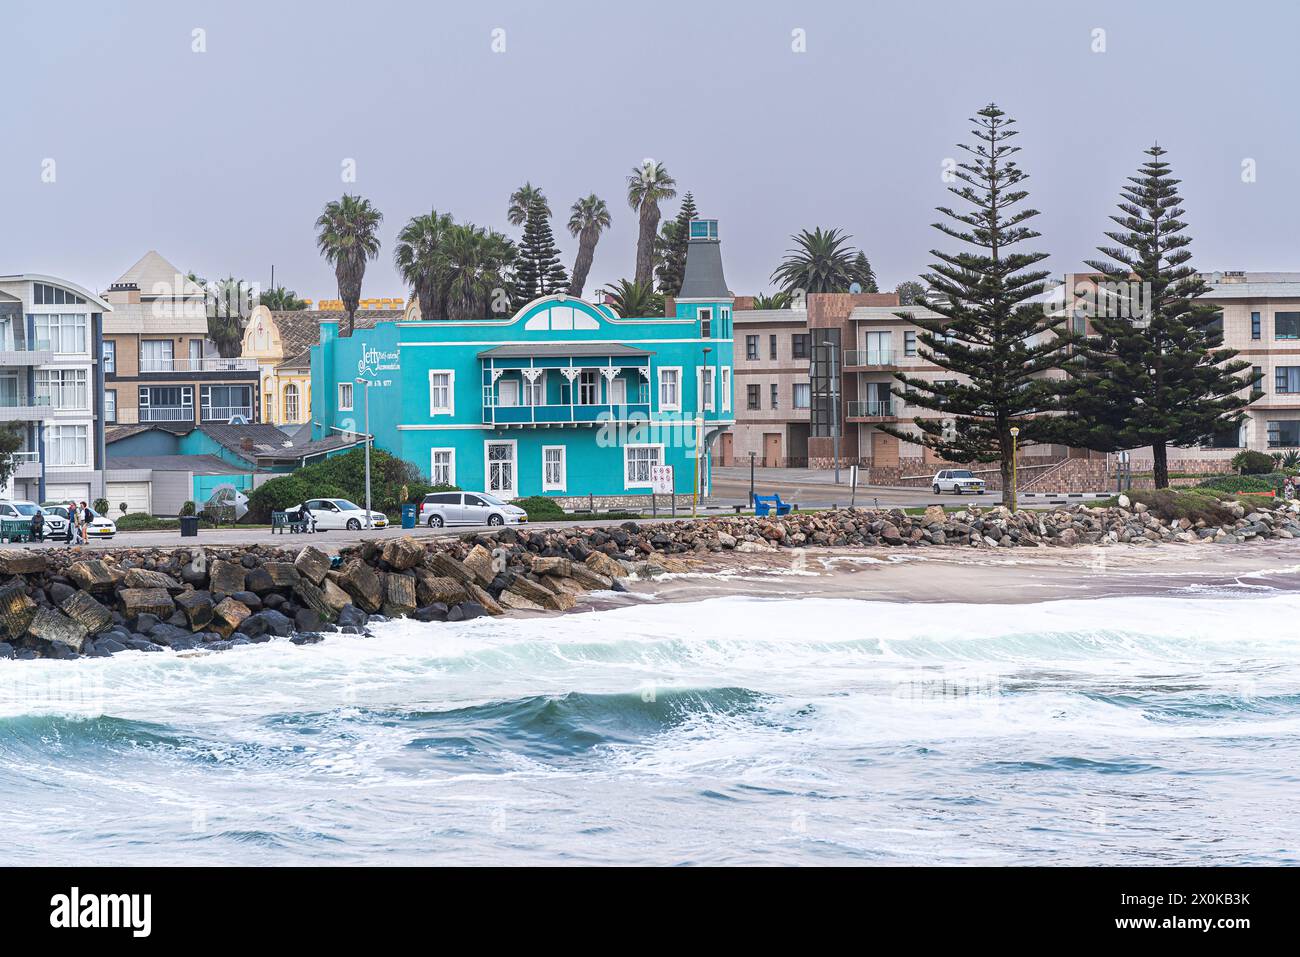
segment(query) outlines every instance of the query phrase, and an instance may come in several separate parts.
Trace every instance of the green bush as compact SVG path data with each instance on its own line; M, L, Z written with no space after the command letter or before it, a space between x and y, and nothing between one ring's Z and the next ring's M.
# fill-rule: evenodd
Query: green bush
M1258 493L1274 491L1286 480L1287 472L1272 472L1264 475L1219 476L1199 483L1198 488L1209 489L1232 493Z
M1272 473L1277 468L1272 457L1264 453L1252 450L1243 450L1235 455L1231 461L1231 467L1237 470L1242 475L1255 475Z
M345 490L304 476L307 468L266 481L248 494L248 511L242 521L252 524L265 524L270 522L272 512L280 511L313 498L353 498Z
M196 507L194 501L187 501L182 504L178 515L185 517L195 515L196 511Z
M91 506L96 513L102 516L107 516L109 509L109 501L105 498L101 497L94 500Z
M558 503L552 498L544 496L533 496L514 500L512 504L524 509L530 521L549 521L566 519L567 515Z
M1141 502L1156 516L1166 521L1177 521L1185 518L1194 523L1202 520L1208 525L1221 525L1234 521L1231 512L1222 505L1219 492L1213 489L1194 488L1181 490L1167 489L1132 491L1125 493L1133 503ZM1113 506L1119 502L1114 498L1107 503Z
M177 528L179 523L174 520L157 518L146 513L127 513L115 521L118 531L157 530Z

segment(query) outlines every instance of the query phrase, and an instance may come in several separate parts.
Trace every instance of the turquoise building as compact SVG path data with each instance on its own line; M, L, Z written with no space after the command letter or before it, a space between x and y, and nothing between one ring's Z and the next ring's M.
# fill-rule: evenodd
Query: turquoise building
M337 322L322 322L320 344L311 349L313 437L370 433L377 447L410 461L434 484L451 484L508 498L546 495L577 505L592 497L606 500L650 496L655 476L664 481L663 465L672 467L671 483L676 495L707 494L710 480L708 448L734 421L732 386L732 296L724 280L716 220L694 220L691 225L684 282L672 317L620 318L610 308L560 294L533 301L506 320L383 322L340 338Z

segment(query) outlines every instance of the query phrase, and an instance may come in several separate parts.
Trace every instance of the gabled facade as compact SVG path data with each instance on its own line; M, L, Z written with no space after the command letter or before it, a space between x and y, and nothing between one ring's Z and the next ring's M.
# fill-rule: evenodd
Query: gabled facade
M107 302L76 284L43 274L0 276L0 421L17 425L24 439L14 456L14 473L4 494L36 501L92 500L103 493L103 420L97 415L98 397L103 391L102 369L97 361L104 319L113 309Z
M652 467L673 465L675 493L689 497L695 488L698 438L700 492L709 488L708 447L733 423L731 297L722 276L715 220L693 222L683 291L671 317L621 318L607 307L560 295L535 300L508 319L464 322L382 322L340 339L336 322L321 323L321 343L311 350L314 435L366 433L366 415L376 446L412 462L431 482L490 492L504 498L544 495L572 501L650 496Z
M202 290L159 254L151 250L112 284L103 297L114 306L112 315L105 323L102 361L105 374L104 417L115 424L256 421L258 410L258 364L244 357L221 357L208 337L206 306Z

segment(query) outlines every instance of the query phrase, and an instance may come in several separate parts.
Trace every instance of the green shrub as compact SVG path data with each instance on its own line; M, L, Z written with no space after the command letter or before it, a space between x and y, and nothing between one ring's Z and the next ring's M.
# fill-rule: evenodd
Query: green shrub
M1266 475L1219 476L1199 483L1197 488L1218 490L1224 492L1238 493L1265 492L1275 489L1286 477L1281 473L1271 473Z
M524 509L530 521L545 521L562 520L568 516L557 502L552 498L544 496L532 496L515 500L511 503Z
M195 515L196 511L195 503L191 500L183 503L178 514L181 516L191 516Z
M94 500L91 506L96 513L102 516L107 516L109 509L109 501L105 498L101 497Z
M177 528L179 523L174 520L157 518L146 513L137 512L122 515L115 523L119 531L158 530Z
M290 506L298 505L311 498L353 498L346 491L335 486L314 481L302 475L308 470L304 469L272 479L259 486L248 495L248 511L242 521L252 524L265 524L270 522L271 512L284 510Z
M1194 488L1181 490L1167 489L1132 491L1125 493L1132 502L1145 504L1152 514L1166 521L1177 521L1185 518L1192 522L1204 521L1208 525L1221 525L1234 521L1231 512L1222 505L1219 490L1203 488ZM1113 497L1108 503L1115 506L1119 500Z
M1231 467L1237 470L1242 475L1252 475L1267 474L1273 472L1276 466L1272 457L1264 453L1252 450L1243 450L1235 455L1231 461Z

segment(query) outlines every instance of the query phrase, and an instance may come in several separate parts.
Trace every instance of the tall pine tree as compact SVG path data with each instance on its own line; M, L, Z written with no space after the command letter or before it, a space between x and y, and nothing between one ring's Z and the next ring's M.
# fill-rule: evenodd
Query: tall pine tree
M876 277L867 257L864 252L859 251L853 263L853 272L854 280L859 284L861 293L875 293L879 292Z
M1066 414L1043 421L1043 433L1060 442L1105 452L1150 445L1156 487L1168 487L1168 446L1194 446L1218 431L1239 428L1255 376L1242 374L1251 363L1234 359L1238 351L1224 348L1220 313L1214 305L1197 301L1209 288L1193 269L1181 198L1162 149L1155 145L1144 152L1151 157L1121 191L1120 214L1110 217L1119 228L1104 234L1117 245L1097 247L1106 259L1087 262L1104 277L1102 286L1078 308L1069 289L1065 303L1088 321L1088 334L1074 337L1075 356L1066 366L1069 376L1060 386L1060 409Z
M515 275L515 307L518 308L537 298L567 290L568 278L552 233L549 208L539 193L530 199L527 208L523 238L518 250Z
M698 215L692 193L686 192L676 218L662 226L660 238L661 261L656 270L659 292L663 296L677 296L683 284L689 234L689 222Z
M909 403L939 412L942 418L915 418L918 433L881 425L882 431L928 447L947 460L962 463L1000 461L1003 503L1014 508L1010 485L1013 453L1012 428L1024 424L1050 401L1049 387L1042 375L1062 363L1066 342L1054 333L1065 317L1048 315L1031 300L1043 292L1047 271L1032 268L1048 257L1044 252L1009 252L1010 248L1040 235L1023 224L1037 214L1036 209L1016 208L1029 194L1018 186L1028 177L1011 158L1020 148L1009 145L1014 122L992 103L974 117L976 145L961 145L969 157L953 174L962 184L948 188L971 209L938 208L951 222L934 223L936 229L974 248L954 253L930 251L938 260L923 279L938 294L930 307L940 318L920 318L898 313L920 327L918 353L922 360L953 374L935 381L896 374L906 388L893 391Z

